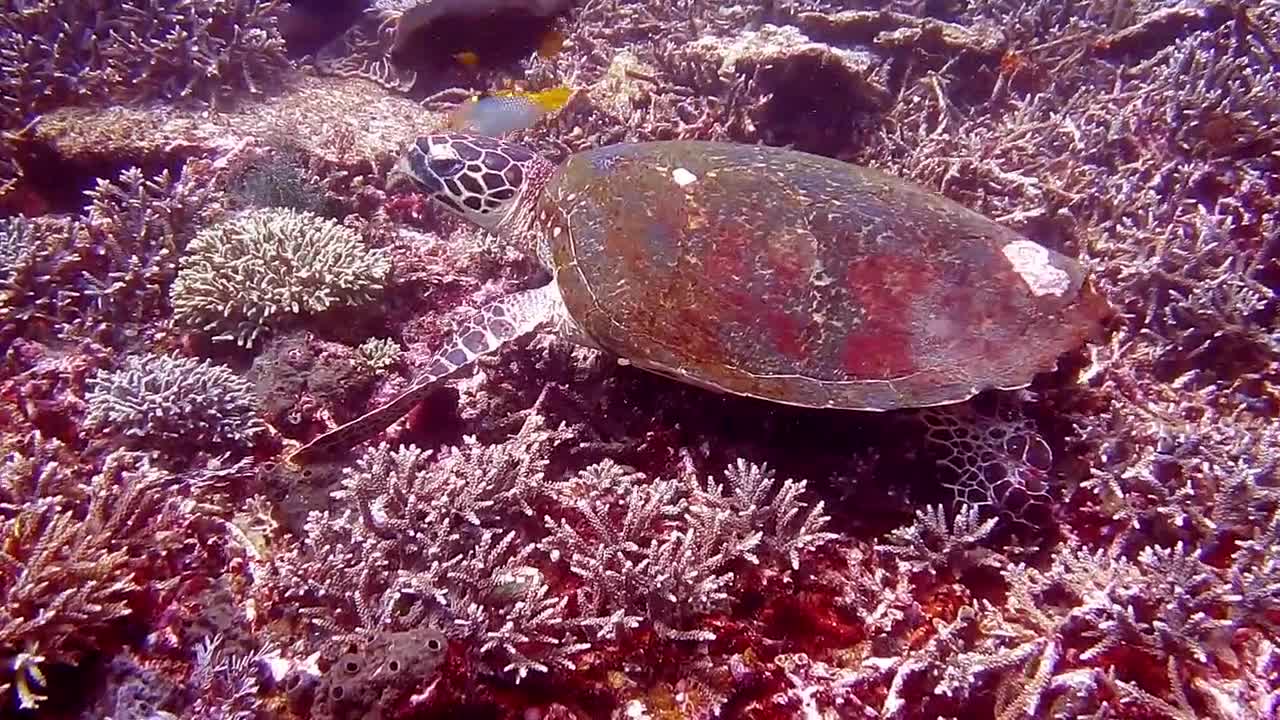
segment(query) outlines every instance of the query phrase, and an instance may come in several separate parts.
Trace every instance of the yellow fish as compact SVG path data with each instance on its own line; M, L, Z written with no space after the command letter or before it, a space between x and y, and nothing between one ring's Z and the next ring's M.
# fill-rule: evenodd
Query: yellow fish
M531 127L547 114L563 108L573 93L573 89L563 86L558 86L546 90L534 92L511 90L496 91L486 96L465 102L451 113L448 124L451 129L490 136L498 136Z

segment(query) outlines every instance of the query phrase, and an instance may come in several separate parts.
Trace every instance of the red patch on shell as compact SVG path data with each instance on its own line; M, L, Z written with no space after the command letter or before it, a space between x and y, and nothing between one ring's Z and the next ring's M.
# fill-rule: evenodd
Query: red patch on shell
M916 371L919 365L912 342L912 324L915 318L915 308L928 297L931 288L936 287L935 275L927 263L914 259L897 256L880 255L866 258L853 264L846 273L846 285L863 317L857 329L846 337L843 358L844 369L854 377L871 378L899 377Z
M790 357L800 357L804 352L801 325L786 312L774 310L768 312L765 316L766 322L778 349L781 353Z

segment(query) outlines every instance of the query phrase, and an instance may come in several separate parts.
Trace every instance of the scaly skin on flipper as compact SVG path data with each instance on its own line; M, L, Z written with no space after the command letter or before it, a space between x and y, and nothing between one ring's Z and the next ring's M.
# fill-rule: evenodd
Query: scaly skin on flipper
M316 438L289 456L287 461L296 465L308 465L365 442L377 435L406 414L434 388L437 382L474 362L478 357L498 350L506 343L536 330L561 314L562 303L554 283L545 286L503 297L483 307L452 335L444 350L437 353L425 371L418 375L408 389L387 403Z

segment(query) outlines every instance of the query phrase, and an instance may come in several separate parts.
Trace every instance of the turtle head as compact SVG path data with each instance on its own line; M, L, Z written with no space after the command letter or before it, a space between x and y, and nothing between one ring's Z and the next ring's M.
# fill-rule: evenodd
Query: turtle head
M522 146L488 137L454 133L422 136L408 149L395 166L392 175L406 177L452 213L488 230L503 234L513 231L522 218L517 208L533 206L531 198L539 192L553 169L550 163L533 151ZM397 178L389 178L390 185Z

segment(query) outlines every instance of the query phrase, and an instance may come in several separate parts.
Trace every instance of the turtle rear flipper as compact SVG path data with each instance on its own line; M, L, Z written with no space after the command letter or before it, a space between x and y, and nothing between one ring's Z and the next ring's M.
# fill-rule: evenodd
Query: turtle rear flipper
M501 298L485 305L453 334L443 350L436 353L426 370L416 377L410 387L389 402L316 438L290 455L287 461L298 466L312 464L368 441L405 415L434 388L437 382L474 362L478 357L498 350L508 342L535 331L562 315L563 304L554 282L547 285Z

